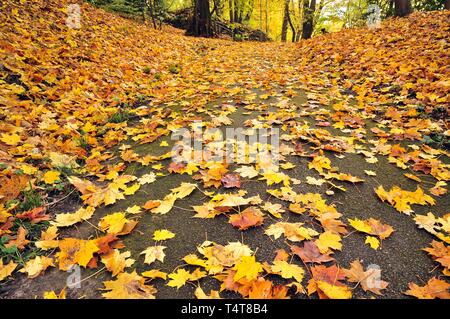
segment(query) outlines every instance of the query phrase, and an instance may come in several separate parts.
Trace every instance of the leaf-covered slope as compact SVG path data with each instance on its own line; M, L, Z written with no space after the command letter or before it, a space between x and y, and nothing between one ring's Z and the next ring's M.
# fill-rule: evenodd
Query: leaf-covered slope
M358 95L380 103L393 102L408 103L430 107L429 112L436 106L448 106L450 102L450 12L445 10L425 13L416 12L409 17L400 19L396 18L384 21L379 28L344 29L343 31L314 38L309 41L302 42L296 56L296 60L302 70L314 82L322 80L326 83L338 83L344 87L353 90Z

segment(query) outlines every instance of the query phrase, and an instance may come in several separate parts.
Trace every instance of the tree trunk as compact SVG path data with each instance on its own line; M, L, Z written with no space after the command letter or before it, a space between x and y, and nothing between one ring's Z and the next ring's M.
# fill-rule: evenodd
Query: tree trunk
M403 17L408 15L412 12L412 8L410 0L395 0L395 16L399 17Z
M311 0L309 4L307 0L305 0L304 3L304 11L303 24L302 37L303 39L307 39L311 38L314 28L314 13L316 9L316 0Z
M283 21L282 26L281 37L281 41L286 43L288 26L289 18L289 0L285 0L284 9Z
M234 0L234 19L233 17L234 22L239 22L239 7L238 0Z
M445 9L450 10L450 0L446 0L445 3Z
M213 35L211 23L211 15L209 5L209 0L195 0L194 12L189 30L188 29L188 34L198 36L202 36L209 37Z
M287 14L288 18L289 26L290 26L292 33L292 42L295 42L296 36L296 30L290 15L289 8L289 6L290 0L288 0L288 12L287 10L288 16ZM294 5L294 2L293 3Z
M230 22L233 23L234 21L233 3L233 0L229 0L229 10Z

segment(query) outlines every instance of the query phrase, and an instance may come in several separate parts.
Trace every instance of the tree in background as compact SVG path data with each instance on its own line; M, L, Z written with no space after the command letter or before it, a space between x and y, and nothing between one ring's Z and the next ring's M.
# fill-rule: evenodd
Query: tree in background
M191 35L209 37L213 35L211 20L211 14L209 0L194 0L194 9L190 26L187 33Z
M213 36L211 19L219 18L226 25L226 21L232 22L228 27L232 29L241 27L234 24L244 24L254 29L259 29L275 40L290 41L298 41L302 38L306 39L321 33L323 29L332 32L337 31L343 28L362 27L366 25L367 19L367 8L371 5L377 5L381 10L381 18L384 19L395 16L404 16L413 11L424 11L450 9L450 0L208 0L86 0L89 2L108 10L117 12L126 16L149 22L156 28L160 28L165 21L172 23L178 15L184 19L182 24L172 24L184 29L188 29L190 34L206 36ZM203 9L208 4L210 13ZM191 14L195 11L195 15Z
M394 4L395 10L395 16L402 17L409 15L412 11L412 8L410 0L394 0L395 6Z
M304 0L303 13L303 22L302 37L303 39L307 39L311 38L312 35L314 30L314 16L316 9L316 0Z

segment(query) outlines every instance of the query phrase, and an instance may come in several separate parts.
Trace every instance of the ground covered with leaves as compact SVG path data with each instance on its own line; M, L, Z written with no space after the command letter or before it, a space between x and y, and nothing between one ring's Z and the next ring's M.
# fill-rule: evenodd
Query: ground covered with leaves
M177 29L158 31L81 3L82 29L71 29L66 26L68 0L5 1L0 8L0 296L6 298L295 298L449 298L450 253L449 142L448 120L450 99L450 11L416 13L405 19L389 19L380 28L347 30L295 44L237 42L186 37ZM246 153L231 163L214 157L228 141L217 138L228 128L241 128L249 138L262 128L280 129L279 163L275 162L272 144L245 144ZM172 133L184 128L205 146L200 160L192 161L190 149L174 150L180 143L171 139ZM175 152L187 161L173 161ZM259 154L252 162L247 159L250 153Z

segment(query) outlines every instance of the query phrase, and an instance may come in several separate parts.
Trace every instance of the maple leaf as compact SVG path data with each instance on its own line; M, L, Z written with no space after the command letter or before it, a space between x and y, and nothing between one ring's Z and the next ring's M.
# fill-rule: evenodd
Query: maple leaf
M59 241L59 248L60 250L57 254L58 259L59 263L59 269L62 270L67 271L72 265L77 264L83 267L86 267L93 257L95 253L99 251L96 240L85 240L73 238L66 238Z
M118 212L116 213L110 214L106 216L101 219L98 225L102 231L107 231L107 233L112 234L120 234L124 229L126 225L130 223L130 221L126 218L124 213Z
M322 254L329 253L331 249L340 250L342 249L341 238L340 236L329 231L327 231L319 235L319 239L314 242L317 246L317 247Z
M137 205L133 205L133 206L127 208L126 211L127 213L135 215L133 214L139 214L141 211L141 207Z
M95 211L95 208L89 206L85 208L83 207L79 208L76 212L72 213L61 214L57 214L55 218L55 221L52 222L52 224L58 227L65 227L70 226L82 221L90 219L93 215Z
M381 221L371 218L367 220L361 220L357 218L353 219L347 219L352 227L361 232L377 236L381 239L386 239L391 235L394 230L390 225L384 224Z
M142 207L147 210L151 210L161 205L161 202L156 200L150 200L146 202Z
M247 208L242 212L237 214L231 215L229 221L233 226L237 227L241 230L245 230L251 227L254 227L262 225L264 220L263 213L257 208L252 206Z
M425 215L421 215L417 214L414 218L414 220L419 227L424 229L428 232L432 234L437 234L437 230L439 230L438 219L431 213L429 213Z
M20 250L24 250L26 245L28 245L28 244L30 241L26 239L28 232L24 227L20 226L17 232L16 238L14 239L9 240L7 244L5 244L5 247L8 248L15 246L16 248Z
M299 214L303 214L306 210L306 208L301 205L297 203L291 203L289 206L289 210L294 213Z
M250 299L287 299L286 293L287 295L287 288L283 286L273 286L273 283L269 280L260 277L256 280L252 282L251 286L248 292Z
M43 179L43 181L47 184L53 185L56 181L60 180L60 172L56 171L48 171L44 174Z
M146 271L141 274L144 277L152 279L159 278L166 280L167 278L167 273L161 271L157 269L151 269L153 270Z
M178 187L171 190L174 197L174 198L179 199L181 199L191 194L197 187L197 185L196 184L188 183L180 183L182 184Z
M365 243L366 244L368 244L372 249L376 250L378 249L380 244L379 240L375 237L371 236L366 236Z
M115 248L119 249L124 247L123 243L120 241L118 241L118 236L117 238L115 234L107 234L107 235L100 237L95 240L95 243L99 249L97 253L100 254L107 254L113 250Z
M2 133L1 136L0 141L1 141L8 145L13 146L18 144L21 140L21 138L19 134L13 133L12 134Z
M308 168L310 169L314 169L320 173L323 173L323 170L326 169L331 169L331 162L327 157L323 156L315 156L312 161L308 164Z
M19 175L15 174L10 176L0 176L0 193L3 197L0 197L0 201L3 202L14 199L19 195L22 190L26 188L29 184L29 177L25 175Z
M149 285L145 285L145 279L137 274L135 270L131 273L122 273L118 274L116 280L104 282L105 288L102 290L110 290L102 294L102 296L108 299L155 299L155 295L157 291L153 286Z
M64 289L63 288L59 294L54 293L56 292L54 291L45 291L43 295L43 298L46 299L66 299L66 290Z
M306 241L303 246L304 247L299 247L294 245L290 246L292 253L300 257L304 263L309 263L307 262L316 263L322 263L332 261L335 259L327 254L322 254L316 244L312 241Z
M257 176L258 175L258 171L252 166L242 166L235 170L235 171L240 174L241 177L246 177L251 179L252 178Z
M419 299L433 299L437 298L442 299L450 299L450 295L449 291L450 287L450 284L445 281L433 277L428 281L426 285L421 287L414 283L409 283L408 286L409 289L404 293L415 297Z
M320 281L317 281L317 286L323 294L327 297L331 299L349 299L353 296L352 295L350 288L346 286L339 286L331 284L327 282L322 281L318 280Z
M292 278L294 278L299 284L303 280L304 272L303 268L294 264L289 264L287 261L277 260L273 262L273 266L271 268L272 272L277 273L283 278L287 279Z
M25 263L24 268L20 269L19 272L26 273L27 273L29 279L30 278L35 278L45 271L50 266L54 267L53 259L45 256L38 256L33 259L30 260Z
M154 261L159 260L160 262L164 262L165 255L164 250L167 247L163 246L153 246L149 247L140 254L145 254L145 258L144 263L148 264L152 264Z
M380 269L374 268L370 268L365 272L362 265L359 260L354 260L350 265L352 266L348 269L342 269L349 282L359 283L364 291L370 291L378 295L382 295L381 290L386 289L389 284L381 279L381 273Z
M54 240L57 238L57 232L58 230L56 226L51 226L41 233L41 237L40 240L35 242L35 246L43 250L47 250L49 249L58 247L59 243L58 240Z
M237 281L244 278L248 280L255 280L258 276L258 275L263 269L260 263L256 261L255 256L242 256L240 259L232 269L237 271L236 272L234 276L234 280Z
M154 207L150 209L151 213L158 214L166 214L172 209L175 202L176 198L173 197L171 193L165 197L163 201L153 201L148 205L150 206L154 206Z
M17 264L12 261L11 260L8 264L4 265L3 260L4 259L0 259L0 281L1 281L10 276L17 266Z
M222 182L224 187L227 188L235 188L233 187L239 188L241 187L241 183L239 175L235 174L226 174L221 178L221 182Z
M274 236L275 239L277 239L283 234L288 239L295 242L312 239L313 236L317 236L319 234L314 229L302 227L303 223L297 223L279 222L269 226L264 233L270 236Z
M167 285L171 287L175 287L178 289L186 284L187 281L191 280L191 273L182 268L168 275L169 281Z
M129 251L121 253L116 248L107 254L102 255L101 260L105 265L106 269L111 272L113 277L118 275L118 274L123 272L125 268L132 266L136 260L129 258L132 255Z
M175 234L170 231L166 229L162 229L164 230L156 230L153 234L153 240L157 241L161 241L173 238L175 237Z
M307 176L306 179L307 184L312 185L318 186L322 186L326 181L327 180L321 179L317 179L310 176Z
M209 295L206 294L200 286L196 288L196 289L194 292L195 297L198 299L221 299L219 292L220 291L212 290L211 290Z
M433 240L431 244L431 247L425 248L423 250L429 253L433 258L435 260L443 266L447 268L448 269L450 269L450 246L445 246L443 243Z
M281 218L281 214L279 213L285 212L282 205L280 204L274 204L269 202L265 202L265 203L262 207L263 209L267 211L273 216L277 218Z
M279 172L275 172L271 170L268 170L261 174L263 177L259 179L264 180L266 180L268 186L275 184L278 184L282 182L286 186L288 186L290 182L290 177L287 175L283 173Z
M43 206L39 207L37 207L19 214L16 214L16 217L20 219L28 219L33 225L42 221L46 221L50 219L50 215L45 214L46 210L47 209Z
M419 187L413 192L403 190L395 185L388 193L384 189L381 185L374 190L378 196L383 202L387 201L396 208L397 211L404 213L408 215L413 211L410 206L411 204L426 205L435 205L435 200L428 195L424 194L423 190Z
M138 180L141 185L148 184L155 182L156 178L156 177L155 173L151 172L152 173L142 175Z

